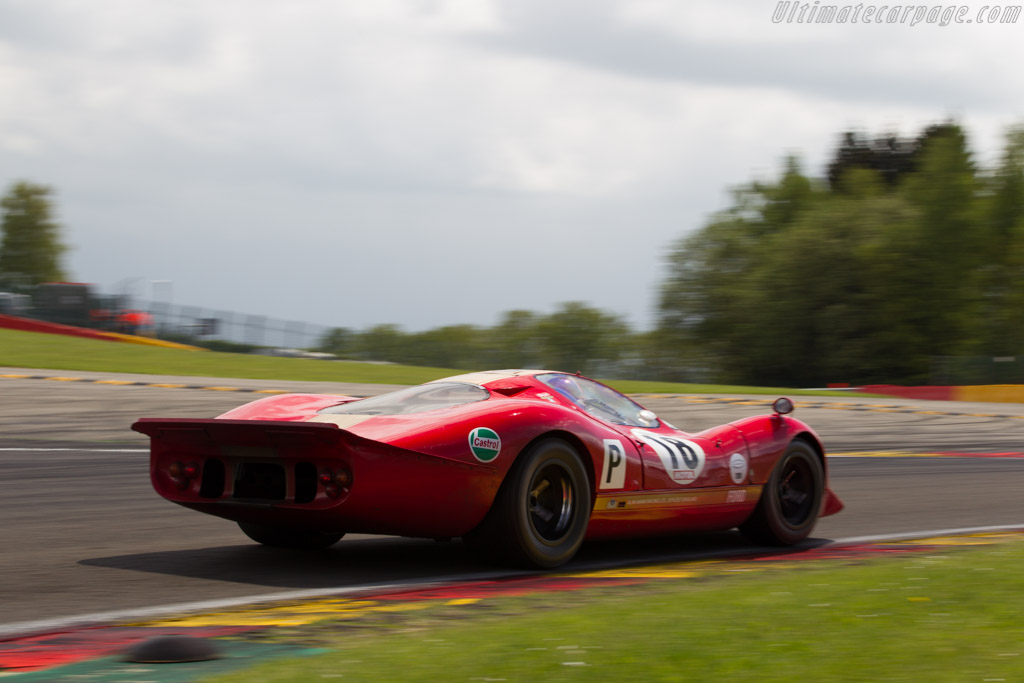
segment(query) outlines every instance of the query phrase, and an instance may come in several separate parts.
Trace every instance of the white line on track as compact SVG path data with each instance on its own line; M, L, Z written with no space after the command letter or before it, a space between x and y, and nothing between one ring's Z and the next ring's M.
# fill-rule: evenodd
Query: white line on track
M973 527L941 529L893 534L872 535L839 539L828 543L821 547L849 546L875 542L909 540L986 533L1005 531L1024 530L1024 523L1018 524L996 525Z
M372 592L386 592L394 590L426 589L470 582L539 575L544 572L505 570L436 578L428 580L389 584L366 584L358 586L310 589L144 608L129 609L34 621L20 622L0 626L0 638L7 639L88 626L102 626L113 622L144 621L163 616L216 610L281 601L293 601ZM1024 531L1024 523L1015 524L943 529L845 538L831 541L816 547L822 548L848 546L877 542L906 540L1019 530ZM657 558L632 559L627 562L595 562L573 567L572 573L632 565L676 562L688 559L727 559L731 556L748 555L749 551L723 551L701 552Z
M124 448L112 449L95 449L73 448L51 448L27 447L25 448L13 447L0 448L0 452L70 452L93 453L148 453L150 449L128 449Z

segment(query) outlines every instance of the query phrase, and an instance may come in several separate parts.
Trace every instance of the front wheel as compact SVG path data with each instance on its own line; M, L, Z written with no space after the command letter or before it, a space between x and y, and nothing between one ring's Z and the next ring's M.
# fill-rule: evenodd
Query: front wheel
M261 544L272 547L311 549L322 549L330 546L337 542L344 536L344 532L321 532L311 530L269 526L244 522L237 522L240 529L251 539Z
M793 545L808 537L816 523L822 502L824 489L824 470L818 455L806 442L798 440L792 442L777 464L764 488L757 506L751 517L739 527L742 534L755 543L778 546Z
M591 492L586 472L576 451L564 440L549 437L534 444L517 460L506 477L490 511L482 524L464 539L470 544L482 549L491 557L503 563L534 568L552 568L563 564L573 557L582 543L588 524L591 505Z

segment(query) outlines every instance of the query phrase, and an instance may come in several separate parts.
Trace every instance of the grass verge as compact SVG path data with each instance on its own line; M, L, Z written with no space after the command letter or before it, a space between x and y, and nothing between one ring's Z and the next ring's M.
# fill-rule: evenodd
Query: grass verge
M347 680L459 681L618 680L687 681L1024 681L1024 571L1024 542L1019 539L967 550L956 548L846 562L816 561L753 572L756 562L737 564L738 572L701 579L663 580L642 585L495 599L404 614L384 614L356 621L324 621L278 638L335 650L324 656L276 661L214 680L220 683L314 680L343 677Z
M412 385L466 372L462 370L398 365L269 357L241 354L182 350L94 340L56 335L0 329L0 366L77 371L112 372L229 378L398 384ZM812 391L775 388L688 384L644 381L613 380L608 383L627 393L730 393L776 395L860 395L847 392Z
M95 340L47 334L0 329L0 366L76 371L113 372L207 377L399 384L417 384L455 374L460 371L447 369L288 358L284 358L206 351L192 351Z

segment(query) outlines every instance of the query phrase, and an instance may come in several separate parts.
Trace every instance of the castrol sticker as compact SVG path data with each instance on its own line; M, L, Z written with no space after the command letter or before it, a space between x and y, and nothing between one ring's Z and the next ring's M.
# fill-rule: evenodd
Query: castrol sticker
M704 469L706 458L704 451L698 443L665 434L635 429L631 432L658 455L666 471L674 482L685 485L695 482Z
M482 462L491 462L500 454L501 446L501 440L499 435L493 430L486 428L479 427L472 430L469 435L469 443L471 451L475 458Z

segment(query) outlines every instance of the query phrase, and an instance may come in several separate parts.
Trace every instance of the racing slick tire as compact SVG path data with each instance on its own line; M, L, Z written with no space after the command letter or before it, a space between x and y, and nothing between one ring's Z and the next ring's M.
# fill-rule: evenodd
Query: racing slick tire
M472 547L482 552L490 560L514 566L545 569L554 568L570 560L580 547L586 533L591 507L591 491L586 471L575 449L562 439L546 438L530 446L514 464L505 479L485 520L463 539Z
M822 503L824 492L824 470L820 459L812 447L803 440L793 440L777 464L764 487L761 497L751 517L738 528L748 540L762 545L781 546L793 545L808 537L816 523Z
M293 528L268 526L244 522L237 522L240 529L251 539L259 543L270 547L312 549L321 549L326 548L338 542L345 534L341 532L323 532Z

